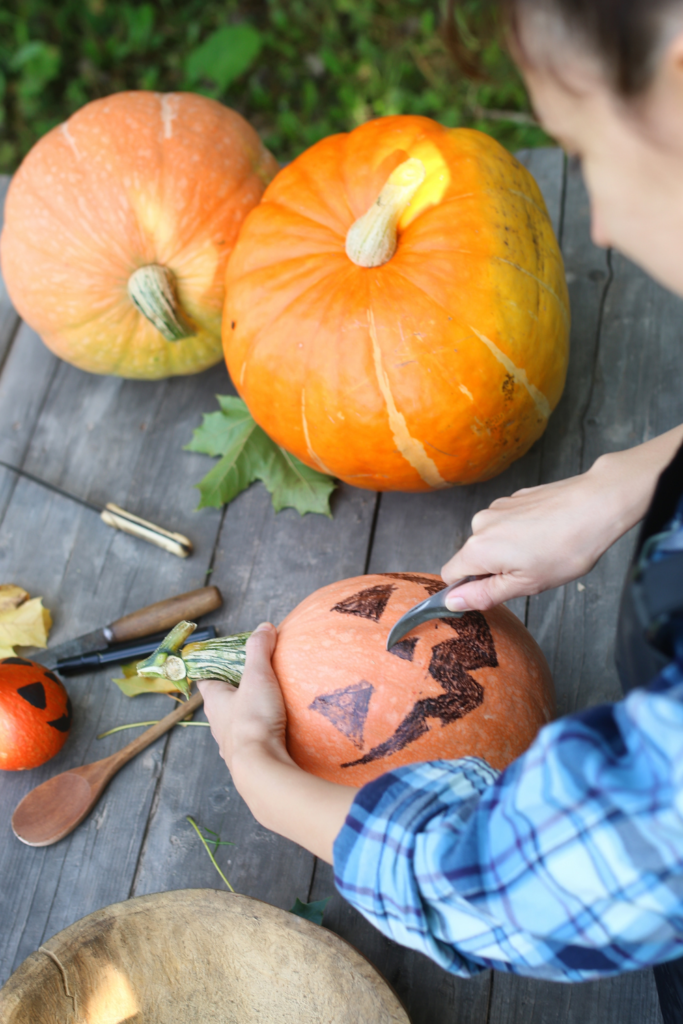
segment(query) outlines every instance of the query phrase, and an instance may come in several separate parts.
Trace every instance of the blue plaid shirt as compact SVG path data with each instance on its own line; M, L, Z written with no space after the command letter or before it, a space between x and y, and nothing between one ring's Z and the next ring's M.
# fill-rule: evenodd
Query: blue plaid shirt
M500 774L476 757L411 765L383 775L360 790L334 846L335 879L340 893L383 933L403 945L423 952L453 974L469 977L488 967L554 981L580 981L641 968L683 956L683 643L674 661L645 689L635 690L617 704L597 706L544 727L528 751ZM651 557L683 549L683 508L682 513Z

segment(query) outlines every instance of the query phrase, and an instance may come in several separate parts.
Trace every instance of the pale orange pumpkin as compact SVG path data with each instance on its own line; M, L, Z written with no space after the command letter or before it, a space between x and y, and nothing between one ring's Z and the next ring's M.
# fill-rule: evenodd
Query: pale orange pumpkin
M9 186L0 249L3 273L12 301L22 317L58 356L86 371L134 378L151 379L199 372L221 360L220 328L226 262L246 214L256 205L278 166L245 119L209 98L191 94L159 94L141 91L121 93L90 103L42 138L28 154Z
M450 130L425 117L400 116L375 119L351 132L322 140L281 171L246 220L228 265L223 335L226 360L233 381L257 423L278 443L309 465L358 486L379 490L426 490L491 478L521 456L542 433L562 391L567 368L569 312L562 260L541 193L529 172L493 139L474 130Z
M319 589L298 605L281 623L273 663L283 693L287 714L287 750L303 769L334 782L358 786L397 766L419 761L475 756L485 759L493 768L502 769L528 748L539 729L553 717L555 706L552 678L545 657L525 626L504 605L484 613L468 612L463 617L425 622L387 652L386 643L391 626L412 606L443 587L443 579L428 574L390 573L350 578Z

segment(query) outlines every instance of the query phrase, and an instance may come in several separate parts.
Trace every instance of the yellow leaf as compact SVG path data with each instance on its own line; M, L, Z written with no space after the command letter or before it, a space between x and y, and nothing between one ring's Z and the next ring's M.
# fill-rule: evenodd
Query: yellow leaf
M19 586L12 584L2 584L0 587L0 613L16 608L30 598L29 593Z
M112 679L125 695L129 697L133 697L143 693L163 693L168 694L178 692L178 684L164 678L150 677L144 677L136 675Z
M45 648L52 623L50 612L42 604L42 598L38 597L7 607L2 607L2 593L0 593L0 653L2 657L9 657L14 655L15 646ZM5 595L10 602L13 598L7 594L7 589L18 591L22 588L5 587Z

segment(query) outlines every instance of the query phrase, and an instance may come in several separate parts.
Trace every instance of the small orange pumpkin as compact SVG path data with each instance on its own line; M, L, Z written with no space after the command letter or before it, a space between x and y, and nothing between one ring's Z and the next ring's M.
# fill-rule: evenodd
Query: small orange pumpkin
M225 267L244 217L260 199L265 187L277 170L277 164L248 123L237 113L206 97L190 94L159 94L143 91L120 93L88 104L34 145L12 180L7 198L0 250L3 273L11 299L20 314L58 356L86 371L149 380L198 372L219 362Z
M334 782L360 786L386 771L411 762L476 755L501 770L523 752L554 713L554 688L544 654L520 621L504 606L483 613L470 611L460 618L425 622L387 652L385 645L390 628L409 608L444 586L442 578L428 574L388 573L351 578L320 589L299 604L281 623L273 664L282 689L287 711L287 747L292 757L303 769Z
M310 466L361 487L377 490L426 490L487 479L502 471L541 435L563 389L568 359L568 301L562 261L541 193L529 172L493 139L477 131L448 129L422 116L377 118L349 133L323 139L280 172L246 220L228 265L223 335L227 369L255 420L275 441Z
M60 751L68 736L72 718L71 702L61 681L55 674L36 662L16 657L9 657L0 661L0 770L23 770L40 766Z

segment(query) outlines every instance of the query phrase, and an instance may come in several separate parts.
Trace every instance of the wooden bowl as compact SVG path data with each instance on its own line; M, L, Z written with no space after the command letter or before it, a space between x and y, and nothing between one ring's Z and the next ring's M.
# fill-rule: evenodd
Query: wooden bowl
M30 955L0 990L0 1022L8 1024L161 1024L410 1024L408 1016L390 986L361 954L332 932L253 898L219 891L190 889L142 896L98 910L63 930Z

